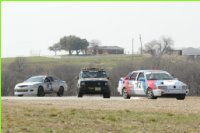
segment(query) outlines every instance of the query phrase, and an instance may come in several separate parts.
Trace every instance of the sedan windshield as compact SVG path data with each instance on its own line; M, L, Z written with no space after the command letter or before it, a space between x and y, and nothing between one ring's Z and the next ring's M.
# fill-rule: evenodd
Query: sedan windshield
M81 77L84 78L106 78L107 76L105 71L84 71L81 73Z
M43 82L44 78L45 77L32 77L30 78L23 82Z
M174 79L170 74L164 73L151 73L146 75L148 81L149 80L173 80Z

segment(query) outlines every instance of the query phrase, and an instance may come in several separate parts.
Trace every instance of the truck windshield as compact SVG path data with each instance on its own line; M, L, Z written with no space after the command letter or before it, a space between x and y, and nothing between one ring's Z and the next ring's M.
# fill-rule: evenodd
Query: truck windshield
M106 78L107 76L105 71L84 71L81 73L81 77L84 78Z
M170 74L164 73L151 73L146 75L147 80L173 80L174 79Z

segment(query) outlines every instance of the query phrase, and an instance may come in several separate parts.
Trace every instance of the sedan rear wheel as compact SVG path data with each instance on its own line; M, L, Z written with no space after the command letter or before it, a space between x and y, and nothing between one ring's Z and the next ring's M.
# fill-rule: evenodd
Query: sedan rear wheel
M158 98L153 95L153 91L150 89L147 90L147 95L148 99L156 99Z
M58 92L57 91L57 96L61 96L59 97L63 96L64 92L64 89L61 85Z
M181 94L175 98L178 100L184 100L185 98L185 94Z

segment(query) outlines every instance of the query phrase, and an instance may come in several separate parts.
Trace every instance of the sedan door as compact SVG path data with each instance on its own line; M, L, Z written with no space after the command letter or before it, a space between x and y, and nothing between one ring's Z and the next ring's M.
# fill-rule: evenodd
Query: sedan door
M51 79L52 90L53 92L57 92L59 88L59 84L58 80L55 80L57 79L51 76L49 76L50 81Z
M136 78L138 74L138 72L133 72L131 76L130 75L129 83L128 84L130 85L128 85L130 89L130 94L133 95L137 95L137 92L135 91L135 87L137 80L136 82Z
M145 81L141 81L138 79L144 79L144 73L142 72L140 72L137 78L136 83L134 89L134 90L137 95L142 95L140 96L146 95L145 90Z

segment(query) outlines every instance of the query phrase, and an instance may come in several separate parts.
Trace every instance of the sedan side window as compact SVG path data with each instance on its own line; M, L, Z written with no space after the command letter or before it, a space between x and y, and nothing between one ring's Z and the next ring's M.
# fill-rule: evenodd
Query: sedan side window
M135 72L130 76L130 80L136 80L136 78L138 73Z
M144 73L139 73L139 75L137 79L138 81L140 78L144 78Z
M50 82L50 80L47 76L44 81L45 82Z
M54 81L53 77L49 77L49 79L52 83Z

